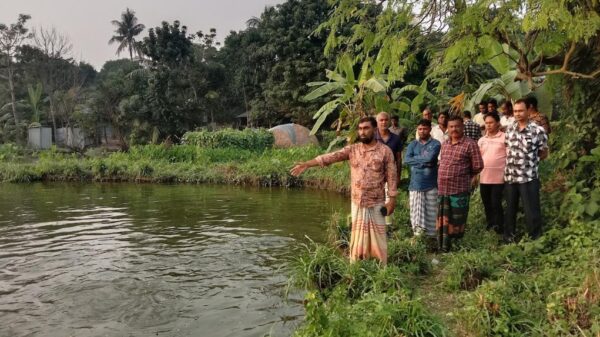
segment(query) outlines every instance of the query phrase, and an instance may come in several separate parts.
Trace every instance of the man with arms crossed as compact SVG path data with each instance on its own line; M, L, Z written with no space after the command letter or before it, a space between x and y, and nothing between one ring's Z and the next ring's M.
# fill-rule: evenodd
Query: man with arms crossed
M437 186L437 160L441 146L440 142L432 138L430 134L431 130L431 121L424 119L419 122L417 129L419 138L413 141L407 146L404 163L409 166L411 171L409 189L409 194L410 216L413 233L418 236L424 233L429 237L435 237L436 233L435 229L437 209L437 197L438 193Z

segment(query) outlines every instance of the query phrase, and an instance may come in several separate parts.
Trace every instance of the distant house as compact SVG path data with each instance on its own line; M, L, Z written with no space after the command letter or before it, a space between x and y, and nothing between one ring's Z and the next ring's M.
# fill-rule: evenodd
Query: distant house
M235 117L236 121L235 124L235 128L240 129L242 129L248 127L248 122L249 112L245 112L241 114L240 114Z

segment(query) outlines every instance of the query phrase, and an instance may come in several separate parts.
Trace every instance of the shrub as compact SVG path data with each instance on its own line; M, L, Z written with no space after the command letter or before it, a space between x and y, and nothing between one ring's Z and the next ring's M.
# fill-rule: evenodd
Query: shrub
M187 132L183 137L183 143L197 146L205 148L236 148L257 151L262 151L273 146L274 138L272 133L264 129L245 129L241 131L230 129L215 131L203 131Z

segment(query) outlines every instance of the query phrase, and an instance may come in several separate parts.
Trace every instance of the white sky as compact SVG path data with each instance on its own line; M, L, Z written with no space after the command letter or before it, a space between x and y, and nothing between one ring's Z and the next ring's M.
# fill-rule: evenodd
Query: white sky
M110 0L0 0L0 23L8 24L16 22L19 13L32 15L32 19L28 21L27 26L32 27L56 28L58 32L68 36L73 44L72 56L76 59L90 63L99 71L105 61L129 56L123 52L118 58L116 54L117 44L108 45L108 41L112 35L114 30L110 20L119 20L122 12L128 7L135 10L138 21L146 26L139 39L147 35L148 28L159 26L162 21L172 22L178 20L188 27L188 32L193 33L199 30L206 32L211 28L217 28L217 40L222 41L233 30L245 29L245 22L253 16L259 16L266 6L271 6L284 2L284 0L178 0L157 1L130 0L124 1Z

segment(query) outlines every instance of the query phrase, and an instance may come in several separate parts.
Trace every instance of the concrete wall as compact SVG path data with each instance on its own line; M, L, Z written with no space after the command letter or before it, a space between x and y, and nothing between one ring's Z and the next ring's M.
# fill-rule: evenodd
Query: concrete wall
M28 145L36 149L49 149L52 145L52 129L47 127L42 127L38 128L28 128Z

